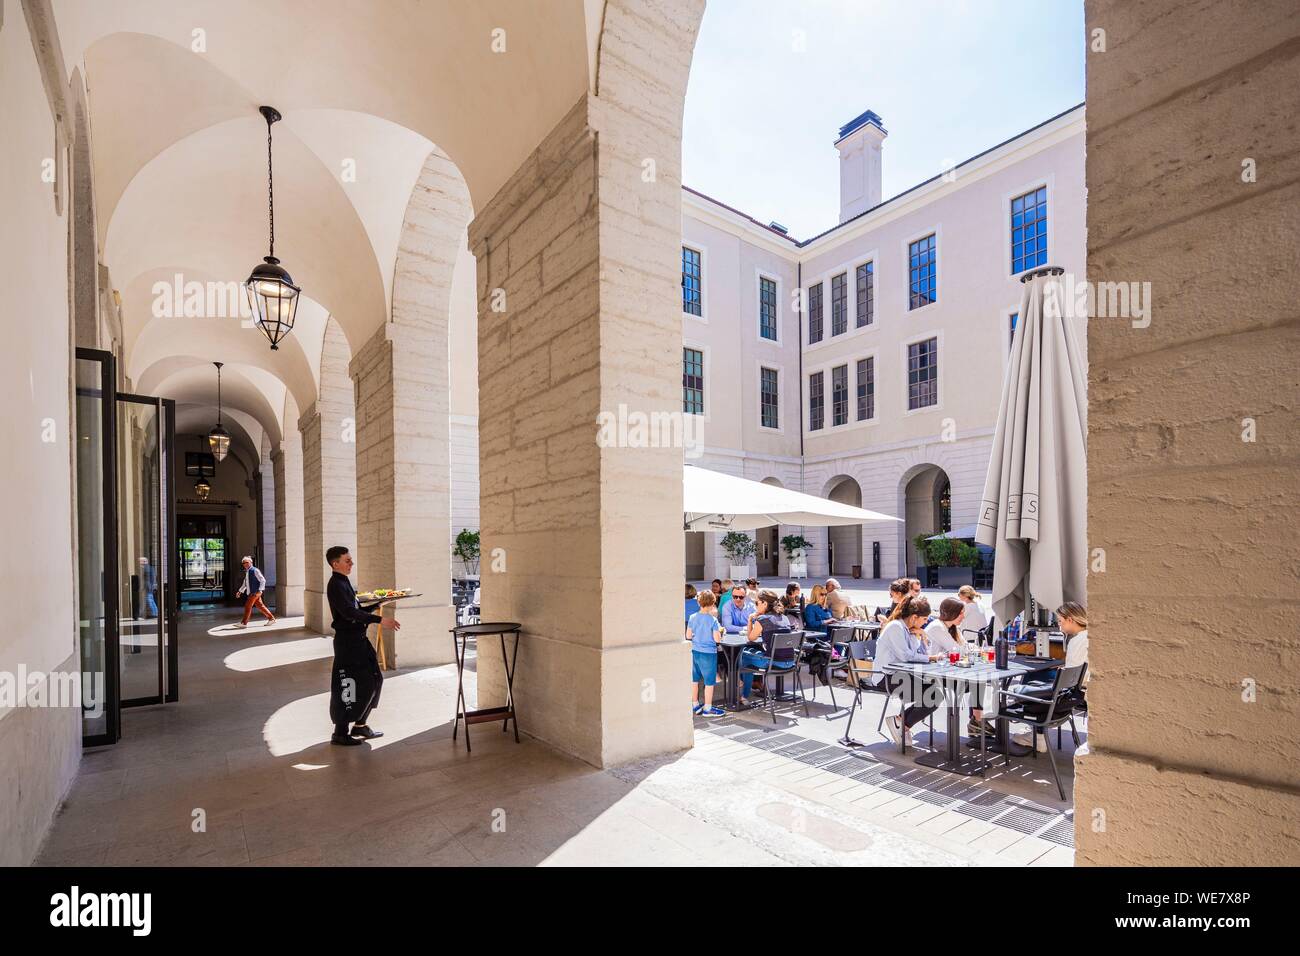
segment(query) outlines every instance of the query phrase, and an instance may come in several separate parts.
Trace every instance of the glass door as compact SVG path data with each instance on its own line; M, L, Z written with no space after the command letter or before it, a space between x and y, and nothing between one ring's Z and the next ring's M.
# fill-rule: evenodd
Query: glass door
M76 447L78 643L81 667L83 746L90 747L116 743L120 737L120 699L118 679L118 642L116 534L116 473L114 459L116 361L110 352L78 348L76 352L75 405Z
M179 586L180 599L185 605L223 603L229 596L229 578L227 572L227 541L224 515L182 515L178 521L179 533L178 543L181 564Z
M117 464L119 675L123 707L156 704L176 699L175 621L174 518L170 488L173 481L170 452L174 442L170 403L153 397L119 394L117 416Z

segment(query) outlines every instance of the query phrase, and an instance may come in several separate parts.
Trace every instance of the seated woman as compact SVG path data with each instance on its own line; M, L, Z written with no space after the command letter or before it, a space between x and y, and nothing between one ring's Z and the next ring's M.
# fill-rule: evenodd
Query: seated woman
M965 606L965 616L963 622L960 626L961 631L968 633L983 630L988 624L991 618L979 602L980 595L971 585L964 585L957 591L957 597Z
M892 604L888 607L876 607L872 619L882 623L894 617L894 612L905 598L909 596L909 590L908 579L900 578L893 581L889 588L889 597Z
M691 583L686 583L685 588L685 620L688 622L693 614L701 609L701 605L697 599L697 592L695 587Z
M930 621L924 629L931 652L936 652L946 655L954 650L964 650L967 643L962 636L961 628L966 606L957 598L945 598L940 605L938 619Z
M889 718L885 723L895 743L911 743L910 728L933 712L937 707L919 702L923 695L919 682L902 676L884 674L883 669L892 664L907 663L925 663L937 660L940 655L928 651L925 643L924 628L932 610L924 597L909 597L895 610L897 615L882 628L876 651L873 670L880 673L877 684L883 680L887 691L892 695L897 693L907 706L902 715Z
M824 633L828 630L827 625L831 618L831 613L827 605L827 598L824 586L820 584L815 584L812 589L811 596L804 608L803 618L805 629Z
M773 591L761 590L756 601L756 612L751 620L747 636L750 643L740 654L740 667L764 668L768 666L772 635L778 633L788 633L793 630L784 616L778 612L779 598ZM798 665L794 650L788 650L771 662L780 670L789 670ZM748 702L752 692L753 674L745 673L743 677L742 700Z

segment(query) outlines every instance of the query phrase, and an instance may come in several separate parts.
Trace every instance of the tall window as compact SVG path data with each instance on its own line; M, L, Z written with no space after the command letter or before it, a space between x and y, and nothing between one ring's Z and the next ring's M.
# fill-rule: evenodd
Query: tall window
M870 261L856 267L856 326L860 328L871 324L874 320L874 263Z
M822 282L808 288L809 332L809 344L820 342L823 337L822 292Z
M690 414L704 414L703 353L699 349L683 348L683 412Z
M858 360L856 373L857 421L864 421L874 418L874 402L875 392L874 369L874 357Z
M809 376L809 431L822 429L824 424L824 391L823 372L817 372Z
M848 419L848 404L847 365L832 368L832 423L836 426L847 424Z
M1013 199L1011 207L1011 272L1015 274L1044 265L1047 259L1047 199L1045 186Z
M909 310L918 308L937 301L936 235L932 234L909 245L909 275L910 283Z
M931 338L908 346L908 410L928 407L938 403L937 338Z
M941 489L939 497L940 511L940 526L939 530L942 534L952 531L951 518L951 491L950 480L945 479Z
M847 331L847 272L831 278L832 336L839 335Z
M1009 319L1009 352L1014 346L1014 336L1016 329L1018 318L1018 313L1011 313Z
M759 277L760 337L775 341L777 337L777 286L775 281L766 277Z
M701 252L682 246L682 298L683 312L702 317L702 273Z
M779 427L779 383L777 370L764 367L759 370L761 375L760 384L761 421L763 427L775 429Z

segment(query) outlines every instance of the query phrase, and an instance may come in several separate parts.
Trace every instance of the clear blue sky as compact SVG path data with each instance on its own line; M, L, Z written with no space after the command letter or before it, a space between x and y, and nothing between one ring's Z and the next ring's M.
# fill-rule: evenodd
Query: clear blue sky
M802 240L838 222L838 156L833 146L839 127L868 108L878 113L889 133L883 147L883 194L886 199L1084 100L1085 35L1082 0L708 0L694 55L686 101L683 148L683 183L765 221L778 220ZM798 51L799 30L806 48Z

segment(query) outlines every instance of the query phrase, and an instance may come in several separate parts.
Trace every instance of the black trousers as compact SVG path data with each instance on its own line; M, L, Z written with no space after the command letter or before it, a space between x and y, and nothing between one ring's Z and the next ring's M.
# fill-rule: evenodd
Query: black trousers
M334 659L331 670L329 715L337 733L347 733L349 723L365 724L370 712L378 706L384 678L374 649L363 630L358 633L337 631L334 640Z
M902 713L904 727L908 729L923 720L938 708L935 706L913 703L920 692L920 682L897 676L889 675L886 678L888 690L891 696L898 693L903 701L909 704Z

